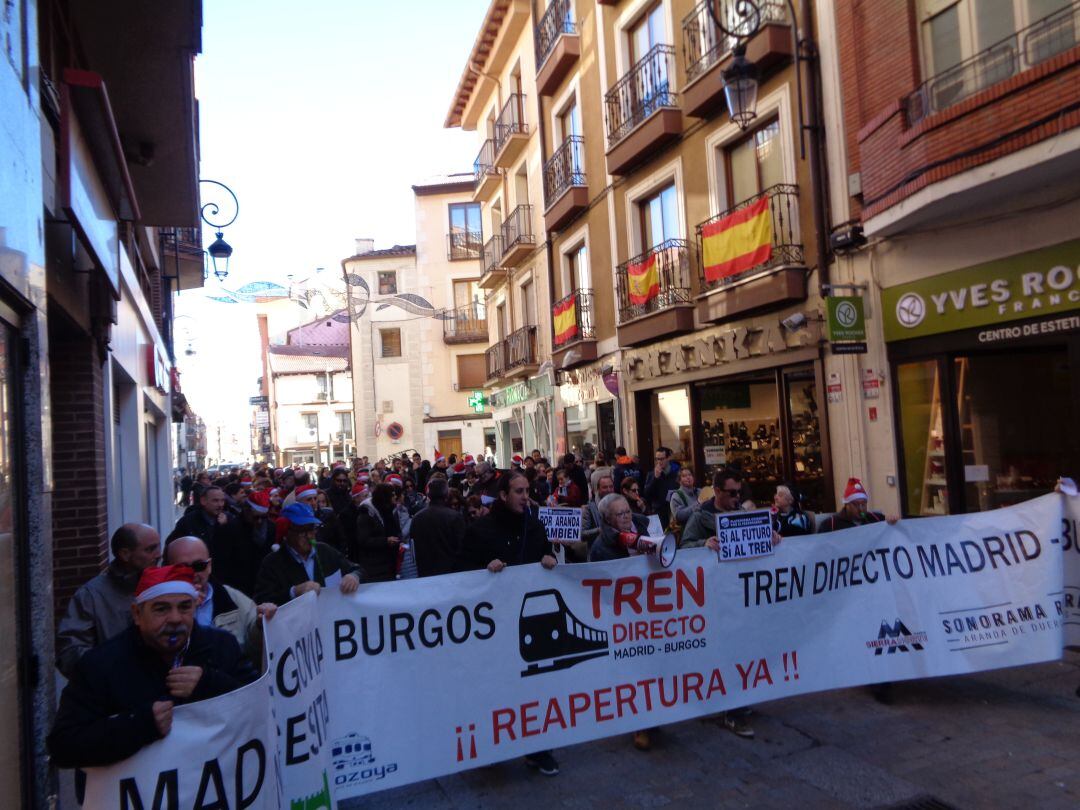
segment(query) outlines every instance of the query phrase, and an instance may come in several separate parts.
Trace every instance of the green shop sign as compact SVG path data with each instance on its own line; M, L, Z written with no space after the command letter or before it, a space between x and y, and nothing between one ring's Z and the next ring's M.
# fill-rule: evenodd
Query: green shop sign
M1080 309L1080 239L885 289L882 294L885 340L895 341L1072 311Z
M860 342L866 341L866 332L863 302L860 296L841 297L837 296L830 296L826 298L828 331L830 341L837 342L855 341Z

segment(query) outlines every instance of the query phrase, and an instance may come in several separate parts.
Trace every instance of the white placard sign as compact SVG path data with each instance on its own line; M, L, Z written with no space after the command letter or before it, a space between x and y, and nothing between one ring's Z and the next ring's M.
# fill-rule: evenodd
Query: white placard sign
M538 516L540 521L544 526L549 541L553 543L568 544L580 541L582 528L582 510L578 508L556 507L540 507Z
M772 536L773 532L772 515L769 509L722 513L716 515L716 535L720 545L719 558L724 562L768 555L773 553Z

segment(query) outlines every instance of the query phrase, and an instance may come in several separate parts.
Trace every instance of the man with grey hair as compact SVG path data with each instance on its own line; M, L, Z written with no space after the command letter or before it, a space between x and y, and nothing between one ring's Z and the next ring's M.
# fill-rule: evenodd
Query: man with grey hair
M253 600L237 589L217 581L212 574L212 560L206 545L201 539L193 536L175 538L165 549L165 565L186 565L194 571L193 580L198 596L194 620L201 626L222 629L232 634L257 672L262 670L262 638L260 616L272 619L278 607L273 603L256 604Z
M591 544L588 557L589 562L619 559L629 556L628 548L619 538L619 534L644 534L647 529L647 517L633 514L625 497L619 494L611 493L601 498L597 506L603 521L595 541Z
M66 678L71 679L76 663L86 652L127 629L131 623L131 603L140 576L145 569L157 565L160 555L160 536L152 526L139 523L129 523L121 526L113 534L110 543L112 560L104 571L80 587L69 601L65 615L59 622L56 641L56 667Z
M595 476L593 484L596 496L582 507L583 515L581 541L568 547L567 552L568 559L572 556L574 561L583 561L587 559L589 551L599 535L604 521L599 508L599 502L605 497L614 492L614 481L611 473Z

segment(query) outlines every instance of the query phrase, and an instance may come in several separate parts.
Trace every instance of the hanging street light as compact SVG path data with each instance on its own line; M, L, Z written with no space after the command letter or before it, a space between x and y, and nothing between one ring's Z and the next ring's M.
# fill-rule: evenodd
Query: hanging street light
M755 118L759 83L759 72L756 65L745 58L745 43L740 41L732 50L733 60L732 64L721 72L724 83L724 94L731 119L744 131L748 128Z
M207 249L213 265L214 276L220 281L227 278L229 270L229 261L234 249L223 239L223 230L235 221L239 212L238 200L232 190L224 184L214 180L200 179L200 184L210 184L225 190L232 200L232 217L221 217L221 209L217 202L211 201L204 204L199 211L201 219L216 230L216 239Z

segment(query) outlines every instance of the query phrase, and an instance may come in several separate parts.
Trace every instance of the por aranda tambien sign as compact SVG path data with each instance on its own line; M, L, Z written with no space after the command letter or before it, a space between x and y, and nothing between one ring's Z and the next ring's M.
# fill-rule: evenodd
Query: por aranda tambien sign
M276 657L265 677L276 685L274 701L267 699L267 681L213 701L179 708L173 734L122 764L89 773L95 807L118 807L127 780L136 779L144 807L150 807L162 770L181 766L181 796L196 796L205 761L236 762L238 749L260 729L266 747L268 717L274 712L277 761L284 808L319 808L327 793L333 802L515 757L799 694L871 683L972 672L1057 659L1066 636L1077 643L1080 554L1075 543L1080 499L1054 494L994 512L876 524L827 535L789 538L769 556L724 562L706 549L683 549L665 570L649 554L605 563L562 565L548 572L538 564L365 586L347 598L335 589L287 604L265 628ZM275 784L267 777L256 784L244 769L242 793L250 807L266 807ZM197 725L190 733L175 733L189 721ZM232 792L227 769L221 781ZM228 726L228 737L211 731Z

